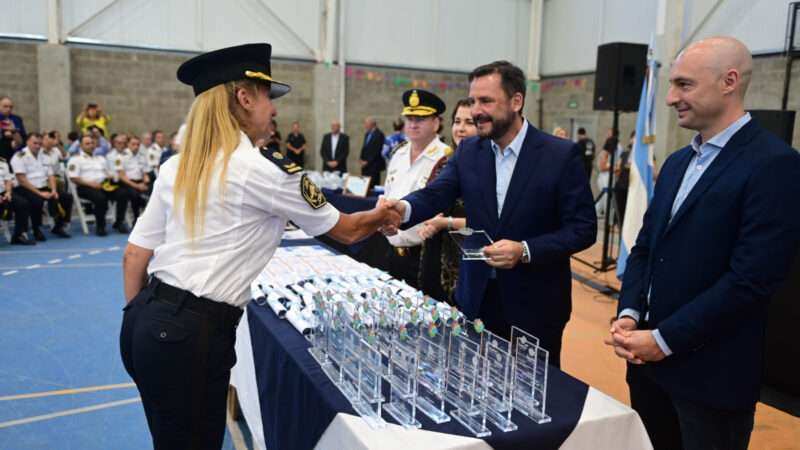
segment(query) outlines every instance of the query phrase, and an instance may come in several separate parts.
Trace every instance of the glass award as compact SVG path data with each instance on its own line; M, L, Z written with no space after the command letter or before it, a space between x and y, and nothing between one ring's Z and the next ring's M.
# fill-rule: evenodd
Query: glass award
M411 340L405 335L398 333L392 344L392 354L390 362L391 374L388 378L390 383L390 393L389 402L384 405L384 410L390 414L399 424L406 428L421 428L420 422L415 418L416 412L417 385L418 351L416 340Z
M539 424L551 422L551 417L546 414L546 399L549 352L541 347L537 338L517 327L512 327L511 337L512 349L515 360L513 371L513 407Z
M511 421L513 407L512 392L512 372L513 360L510 341L485 330L484 353L486 366L485 371L485 384L480 385L486 392L485 397L487 405L487 419L504 432L513 431L519 427Z
M474 390L477 386L479 374L478 369L471 366L471 355L481 355L484 333L483 323L479 319L473 322L462 319L453 322L449 325L448 342L448 364L446 391L446 400L457 407L464 414L475 415L478 411L474 404Z
M487 260L487 258L483 253L482 249L487 246L492 245L493 241L485 231L479 230L475 230L465 227L458 230L454 230L449 232L450 237L455 241L461 252L463 260Z
M341 365L340 389L348 399L355 410L371 427L377 429L385 427L385 421L381 418L382 404L384 399L381 393L382 378L380 365L381 353L361 337L361 333L348 325L345 331L346 337L346 356Z
M330 322L330 311L327 304L320 294L314 297L315 303L314 313L316 316L316 326L312 328L309 338L311 345L308 350L311 355L322 368L328 364L328 330Z
M479 389L479 384L484 382L486 374L485 358L481 355L479 350L470 345L459 347L457 359L450 357L452 361L457 361L456 365L448 368L447 399L458 407L450 412L450 416L461 424L477 437L481 438L491 435L491 431L487 426L487 405L485 401L486 389ZM455 337L456 341L468 342L461 337Z
M425 337L420 337L418 344L417 396L417 408L437 424L445 423L450 421L450 417L445 411L445 398L447 363L447 349L429 340Z

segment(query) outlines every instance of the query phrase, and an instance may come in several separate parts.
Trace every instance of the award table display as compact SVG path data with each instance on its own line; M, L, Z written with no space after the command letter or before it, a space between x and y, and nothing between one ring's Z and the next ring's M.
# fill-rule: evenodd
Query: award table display
M283 284L262 275L251 284L251 293L256 304L269 308L305 336L311 345L308 351L357 412L372 428L381 429L387 424L382 417L383 410L404 428L420 428L417 411L439 424L455 419L478 438L491 435L490 424L502 433L517 430L517 425L511 420L514 409L537 423L547 423L551 418L545 413L548 352L540 347L536 337L516 327L512 328L510 341L486 330L479 318L471 322L455 307L439 302L375 269L364 271L317 275ZM388 383L388 395L383 395L384 383Z

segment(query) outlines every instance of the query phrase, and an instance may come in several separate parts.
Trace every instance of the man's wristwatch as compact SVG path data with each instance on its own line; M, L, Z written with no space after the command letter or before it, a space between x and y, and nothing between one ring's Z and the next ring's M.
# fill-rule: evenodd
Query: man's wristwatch
M522 247L522 254L521 261L524 263L530 263L531 258L528 245L524 242L521 243Z

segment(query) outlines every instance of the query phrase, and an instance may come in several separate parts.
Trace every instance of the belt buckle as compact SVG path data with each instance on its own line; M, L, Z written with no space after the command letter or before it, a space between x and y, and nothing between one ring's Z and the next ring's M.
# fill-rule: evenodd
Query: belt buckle
M403 257L406 256L407 252L407 249L403 247L395 247L396 252L399 256Z

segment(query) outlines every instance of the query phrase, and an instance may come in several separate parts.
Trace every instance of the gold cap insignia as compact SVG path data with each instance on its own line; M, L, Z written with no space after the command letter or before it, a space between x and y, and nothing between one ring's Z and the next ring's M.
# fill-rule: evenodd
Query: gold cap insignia
M308 204L314 209L318 209L327 204L327 200L321 190L308 178L306 174L302 174L300 185L301 189L301 194Z
M122 165L121 164L121 160L120 159L116 159L115 161L115 165L118 166Z
M283 159L283 155L279 152L275 151L277 152L273 152L272 156L276 159Z
M414 90L410 96L409 99L409 106L413 107L417 107L419 105L420 101L419 96L416 90Z

